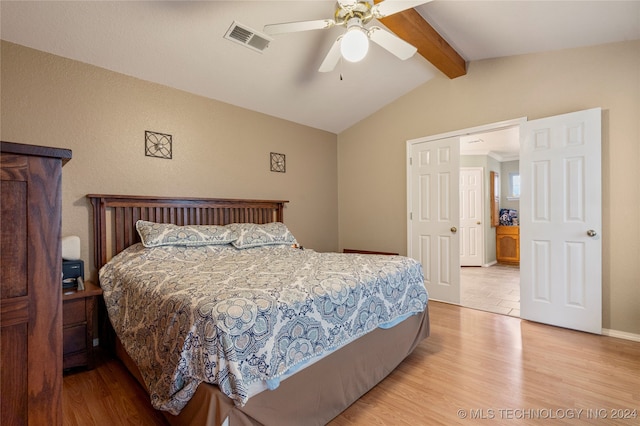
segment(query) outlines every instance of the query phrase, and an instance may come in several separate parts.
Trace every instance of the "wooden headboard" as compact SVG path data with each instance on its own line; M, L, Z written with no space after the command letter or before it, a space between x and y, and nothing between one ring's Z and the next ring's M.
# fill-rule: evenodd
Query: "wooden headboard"
M93 208L94 238L94 261L98 270L113 256L133 244L140 241L135 226L137 219L160 223L170 223L178 225L225 225L231 223L258 223L283 222L283 213L285 200L258 200L164 197L88 194L87 198L91 201Z

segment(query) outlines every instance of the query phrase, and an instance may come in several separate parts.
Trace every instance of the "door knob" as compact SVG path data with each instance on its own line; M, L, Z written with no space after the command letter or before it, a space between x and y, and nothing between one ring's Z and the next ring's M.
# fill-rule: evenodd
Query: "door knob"
M597 234L595 230L591 230L591 229L587 231L587 235L590 237L595 237Z
M452 233L456 233L457 232L457 228L455 227L451 227L451 229L450 229Z
M477 221L477 225L480 225L482 223L479 221Z

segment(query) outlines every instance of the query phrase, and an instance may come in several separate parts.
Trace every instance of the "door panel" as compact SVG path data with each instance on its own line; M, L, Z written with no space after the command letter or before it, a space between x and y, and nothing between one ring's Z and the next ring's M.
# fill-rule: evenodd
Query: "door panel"
M523 125L521 148L521 176L523 184L523 194L521 201L521 318L601 334L602 316L601 263L601 162L601 110L597 108L528 122Z
M483 214L482 204L483 194L483 168L460 168L460 228L459 233L460 237L460 262L461 266L482 266L484 261Z
M408 192L410 215L408 234L410 242L408 255L421 262L423 266L426 286L431 299L455 303L460 302L460 249L457 231L459 224L459 208L457 203L459 195L459 137L420 143L411 145L409 153L410 159L408 182Z

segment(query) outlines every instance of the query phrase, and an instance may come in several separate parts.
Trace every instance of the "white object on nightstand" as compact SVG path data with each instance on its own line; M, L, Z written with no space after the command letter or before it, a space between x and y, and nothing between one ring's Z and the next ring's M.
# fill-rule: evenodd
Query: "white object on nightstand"
M80 260L80 238L77 236L68 236L61 239L62 249L62 258L65 260Z

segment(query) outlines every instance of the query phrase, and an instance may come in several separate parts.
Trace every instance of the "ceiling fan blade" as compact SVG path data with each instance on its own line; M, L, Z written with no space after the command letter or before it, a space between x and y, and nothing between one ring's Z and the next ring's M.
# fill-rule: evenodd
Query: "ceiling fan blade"
M329 28L335 25L335 21L332 19L321 19L323 20L306 21L272 24L265 25L263 30L266 34L271 35L286 33L297 32L312 30Z
M368 33L370 40L374 42L390 52L400 59L405 60L413 56L416 52L417 48L398 37L394 34L379 27L371 27Z
M421 5L427 3L432 0L385 0L381 2L376 4L372 8L372 13L375 18L378 19Z
M334 42L328 53L322 63L318 71L321 72L330 72L335 68L341 57L340 45L342 36Z

